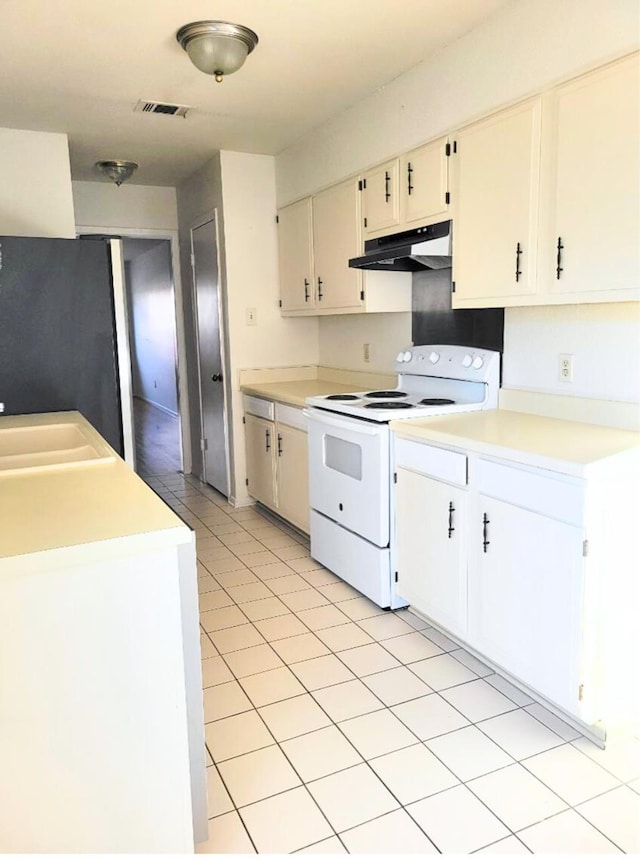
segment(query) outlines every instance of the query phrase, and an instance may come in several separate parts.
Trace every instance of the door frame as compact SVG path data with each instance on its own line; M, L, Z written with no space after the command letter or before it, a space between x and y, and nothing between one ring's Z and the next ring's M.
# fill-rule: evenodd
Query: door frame
M228 500L234 496L234 486L232 482L230 431L231 402L228 351L225 283L221 261L220 228L218 207L209 210L191 222L188 227L190 245L189 249L191 268L191 293L194 323L194 334L197 357L197 371L198 385L201 462L201 476L206 483L205 453L202 447L204 436L204 425L202 395L202 381L200 367L200 349L198 315L197 290L194 259L193 231L213 221L216 239L216 256L218 279L218 293L217 297L221 364L223 372L223 421L225 441L225 461L227 477Z
M115 237L168 240L170 244L171 264L174 299L176 341L176 375L181 444L182 471L186 474L191 473L192 467L190 432L190 415L187 376L187 354L186 350L183 293L181 277L179 235L178 230L170 230L106 226L108 227L76 225L76 235L98 234ZM125 299L124 295L114 297L117 312L127 314L126 306L120 306Z

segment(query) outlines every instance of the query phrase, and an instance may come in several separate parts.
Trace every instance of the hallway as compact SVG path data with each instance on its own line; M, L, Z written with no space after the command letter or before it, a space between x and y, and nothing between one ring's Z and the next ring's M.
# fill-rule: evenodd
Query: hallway
M143 478L161 473L179 473L182 468L180 449L180 429L179 418L168 413L137 397L133 397L136 456L136 472Z

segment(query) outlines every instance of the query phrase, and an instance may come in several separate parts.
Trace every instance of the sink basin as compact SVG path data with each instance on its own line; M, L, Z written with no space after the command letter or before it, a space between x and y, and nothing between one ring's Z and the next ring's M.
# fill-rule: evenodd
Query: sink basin
M106 446L101 446L83 430L82 426L76 423L53 423L40 425L0 428L0 474L11 472L65 467L69 465L86 465L113 460L114 456Z

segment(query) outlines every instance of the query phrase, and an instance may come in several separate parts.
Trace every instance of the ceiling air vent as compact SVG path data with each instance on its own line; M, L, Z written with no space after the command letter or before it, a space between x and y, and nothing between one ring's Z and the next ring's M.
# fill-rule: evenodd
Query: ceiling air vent
M185 117L189 111L194 108L188 106L163 103L146 100L141 100L134 106L134 112L140 112L150 114L163 114L168 116Z

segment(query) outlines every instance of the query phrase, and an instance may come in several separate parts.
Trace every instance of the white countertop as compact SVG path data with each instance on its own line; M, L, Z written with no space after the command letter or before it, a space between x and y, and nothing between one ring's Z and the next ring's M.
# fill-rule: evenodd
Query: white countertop
M82 464L70 464L47 469L0 473L0 560L51 550L85 545L160 532L172 531L171 541L177 543L190 538L190 529L115 453L89 423L77 411L53 414L7 417L0 418L0 429L46 423L81 423L85 432L99 445L113 454L113 458Z
M392 421L390 426L394 433L401 437L461 448L478 453L498 457L579 476L583 476L605 461L610 467L617 458L627 463L632 460L637 466L640 461L640 433L499 409L439 417Z
M347 393L363 389L359 386L318 379L311 380L303 380L242 384L241 389L242 393L296 406L305 406L306 397L328 395L338 393Z

